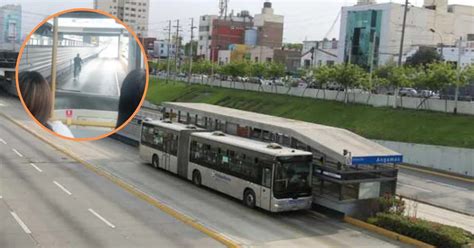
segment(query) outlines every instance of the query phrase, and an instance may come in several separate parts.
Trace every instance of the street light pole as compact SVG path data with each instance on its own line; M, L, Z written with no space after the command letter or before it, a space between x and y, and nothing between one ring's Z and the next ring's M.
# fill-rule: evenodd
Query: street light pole
M461 73L461 63L462 45L462 37L460 37L458 41L458 50L457 69L457 79L455 91L455 101L454 114L457 114L458 103L459 93L460 75Z
M409 1L407 0L405 0L404 12L403 19L402 28L400 45L398 61L398 66L401 67L402 65L402 59L403 53L404 41L405 35L406 23L408 8ZM397 108L397 101L399 90L398 86L397 88L396 86L394 94L393 108Z
M433 34L434 33L438 34L441 43L440 44L441 48L440 51L440 55L443 61L445 61L443 55L443 50L444 44L442 35L434 29L432 28L430 28L430 30Z

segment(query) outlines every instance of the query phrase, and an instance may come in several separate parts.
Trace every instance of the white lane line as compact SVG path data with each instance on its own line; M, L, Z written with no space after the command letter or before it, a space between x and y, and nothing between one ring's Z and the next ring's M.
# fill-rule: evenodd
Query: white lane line
M0 142L4 144L5 145L7 145L7 142L1 138L0 137Z
M23 157L23 155L15 149L13 148L12 147L12 151L16 153L19 157Z
M92 209L90 208L87 210L90 212L102 221L112 228L115 228L115 225L114 225L107 220Z
M12 211L13 212L10 212L13 217L21 227L24 231L25 233L30 234L31 234L31 231L30 230L26 225L19 217L16 213Z
M70 195L72 195L72 193L63 186L56 181L54 181L52 182L56 185L67 194Z
M37 166L33 163L31 163L29 164L39 172L42 172L42 170Z
M426 182L434 184L437 184L438 185L447 187L453 189L463 191L470 191L465 188L460 187L452 185L446 183L433 181L430 180Z
M397 184L403 187L407 187L415 189L426 192L434 192L430 190L429 190L419 187L407 184L401 183L399 183Z
M0 195L0 199L3 199L3 196Z
M117 72L114 73L115 77L116 84L117 90L117 95L120 96L120 88L118 79Z

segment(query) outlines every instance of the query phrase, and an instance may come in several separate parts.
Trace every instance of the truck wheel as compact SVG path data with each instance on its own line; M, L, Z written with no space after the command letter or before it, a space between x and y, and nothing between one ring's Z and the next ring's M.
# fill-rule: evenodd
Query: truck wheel
M244 193L244 200L243 198L244 205L245 205L250 208L255 208L256 204L256 199L254 191L250 189L247 189Z

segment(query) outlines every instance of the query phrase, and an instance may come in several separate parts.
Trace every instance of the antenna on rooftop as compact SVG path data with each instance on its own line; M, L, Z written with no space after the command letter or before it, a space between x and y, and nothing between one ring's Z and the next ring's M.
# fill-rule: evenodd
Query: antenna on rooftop
M225 20L227 18L227 14L228 4L229 0L219 0L219 16L221 19L223 16Z

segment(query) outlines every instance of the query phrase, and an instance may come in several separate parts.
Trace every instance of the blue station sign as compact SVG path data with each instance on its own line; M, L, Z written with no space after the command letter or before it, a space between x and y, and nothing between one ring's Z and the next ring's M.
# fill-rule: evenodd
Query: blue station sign
M401 155L393 155L391 156L376 156L356 157L352 157L352 163L353 165L362 164L375 164L394 163L402 163L403 161L403 156Z

